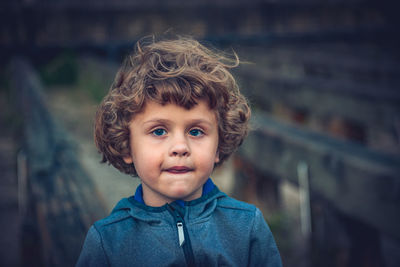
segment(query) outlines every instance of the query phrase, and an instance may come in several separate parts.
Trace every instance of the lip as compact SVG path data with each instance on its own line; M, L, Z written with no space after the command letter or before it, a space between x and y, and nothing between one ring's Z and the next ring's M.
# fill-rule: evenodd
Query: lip
M185 166L174 166L165 170L167 171L167 172L175 174L183 174L191 171L194 170L190 168Z

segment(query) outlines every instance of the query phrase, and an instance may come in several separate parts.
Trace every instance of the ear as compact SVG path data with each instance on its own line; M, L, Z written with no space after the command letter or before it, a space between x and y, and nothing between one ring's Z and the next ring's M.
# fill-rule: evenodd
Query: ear
M130 164L133 163L133 160L131 156L127 156L129 157L123 157L123 159L126 164Z
M218 163L220 161L219 156L219 151L217 150L214 163Z

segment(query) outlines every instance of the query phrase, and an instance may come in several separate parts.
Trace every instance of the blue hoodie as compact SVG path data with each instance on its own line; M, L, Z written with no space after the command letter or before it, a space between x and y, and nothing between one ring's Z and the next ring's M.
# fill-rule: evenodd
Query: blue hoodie
M97 222L89 229L77 266L259 266L282 267L281 259L272 234L259 209L252 205L231 198L221 191L209 180L203 188L203 196L195 200L186 202L178 201L159 207L151 207L144 204L139 186L134 197L124 198L118 203L109 216Z

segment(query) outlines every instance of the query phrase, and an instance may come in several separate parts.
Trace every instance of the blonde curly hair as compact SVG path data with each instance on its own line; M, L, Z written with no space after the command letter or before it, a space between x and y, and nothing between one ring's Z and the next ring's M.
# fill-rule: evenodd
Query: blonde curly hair
M218 148L220 164L225 160L239 147L249 130L248 124L251 113L247 100L240 92L237 83L229 70L239 65L239 60L235 52L231 58L207 48L196 40L181 37L174 39L157 41L144 39L137 42L135 52L128 56L119 70L110 89L97 110L94 135L97 148L102 155L102 163L108 162L122 172L136 176L136 170L134 164L126 164L122 158L130 156L129 125L134 116L142 111L147 101L152 101L161 104L173 103L190 110L200 100L207 101L210 109L215 111L218 123L219 139Z

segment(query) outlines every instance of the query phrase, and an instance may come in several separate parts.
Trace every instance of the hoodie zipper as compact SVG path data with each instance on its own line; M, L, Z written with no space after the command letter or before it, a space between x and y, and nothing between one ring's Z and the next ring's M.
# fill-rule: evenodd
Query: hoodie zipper
M195 266L194 260L194 256L190 240L186 226L186 225L180 213L172 206L168 204L167 203L167 208L168 210L174 218L176 227L177 227L178 237L178 245L182 248L184 253L187 266Z

